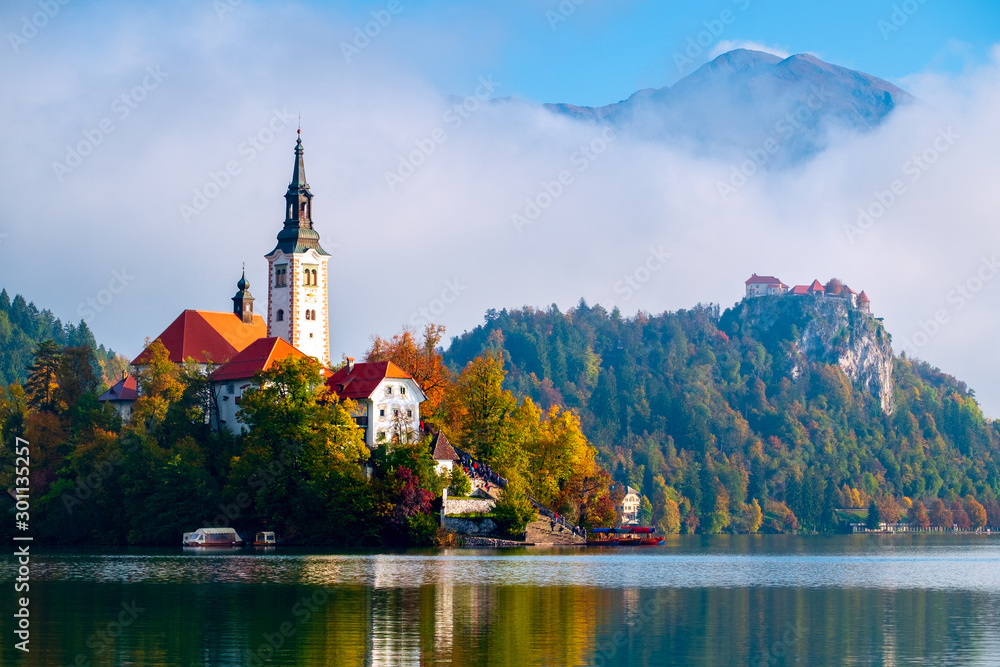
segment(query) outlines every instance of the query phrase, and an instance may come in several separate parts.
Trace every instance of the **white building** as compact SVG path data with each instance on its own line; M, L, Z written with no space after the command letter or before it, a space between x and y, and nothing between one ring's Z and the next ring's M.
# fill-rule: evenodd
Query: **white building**
M432 457L437 465L437 473L450 475L456 462L460 458L445 434L439 431L435 437L431 446L432 450Z
M274 336L257 340L212 373L211 384L216 411L215 428L225 428L236 433L245 431L246 427L238 421L242 396L251 385L256 372L269 370L275 362L290 358L302 358L309 356L292 346L282 339Z
M399 441L415 441L420 435L420 419L419 406L426 398L418 383L402 369L390 361L355 363L350 357L347 364L331 375L327 382L328 387L341 398L353 400L358 404L354 414L358 426L365 430L365 443L370 448L384 442Z
M759 276L755 273L745 282L746 288L746 297L753 297L784 294L788 290L788 286L781 282L781 280L773 276Z
M633 525L638 523L641 500L639 491L628 485L626 494L618 508L619 517L621 525Z
M311 201L313 197L306 179L301 138L299 136L295 149L296 157L292 180L287 189L284 226L277 236L277 245L266 257L269 264L267 331L268 337L280 337L296 348L317 359L324 367L329 365L328 268L329 254L319 245L319 235L313 227Z

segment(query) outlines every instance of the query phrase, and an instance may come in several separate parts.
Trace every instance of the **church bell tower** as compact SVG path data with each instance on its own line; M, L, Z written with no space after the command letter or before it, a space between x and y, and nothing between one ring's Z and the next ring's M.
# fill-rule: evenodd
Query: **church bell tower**
M328 266L330 255L319 245L319 235L312 226L312 194L306 179L300 129L295 148L295 160L292 178L285 195L285 218L283 227L277 236L277 245L266 257L269 264L268 307L268 336L282 338L295 347L318 360L325 366L329 365Z

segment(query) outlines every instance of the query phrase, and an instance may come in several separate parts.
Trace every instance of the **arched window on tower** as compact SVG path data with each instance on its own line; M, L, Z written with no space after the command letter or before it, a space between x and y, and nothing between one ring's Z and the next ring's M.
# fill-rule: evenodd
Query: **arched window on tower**
M317 286L318 284L318 273L316 269L312 269L311 272L312 285Z
M279 309L276 314L276 320L280 322L283 321L284 317L284 311L281 309Z
M312 312L311 319L315 321L317 319L316 316L316 311L312 309L311 314Z
M304 214L306 213L307 205L306 201L302 201L300 211Z

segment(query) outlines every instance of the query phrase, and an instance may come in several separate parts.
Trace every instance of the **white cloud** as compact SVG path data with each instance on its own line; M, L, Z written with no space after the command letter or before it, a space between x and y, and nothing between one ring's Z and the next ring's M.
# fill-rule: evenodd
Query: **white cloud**
M240 147L264 131L276 107L301 116L317 228L331 253L331 357L362 355L371 333L389 335L427 311L454 335L481 322L487 308L612 301L626 313L684 308L712 301L731 306L750 272L775 273L788 283L839 277L856 289L866 289L895 339L910 338L942 308L950 320L919 349L919 355L969 383L992 416L1000 415L999 372L1000 276L958 308L948 293L977 274L984 255L1000 252L993 179L1000 142L994 123L1000 109L1000 72L996 63L956 77L910 77L910 90L929 105L899 111L875 133L837 137L832 147L795 171L759 173L725 202L716 185L729 177L733 164L622 135L583 168L580 149L594 142L600 131L517 103L476 109L455 128L444 92L471 96L480 84L473 76L463 90L433 91L405 58L392 57L387 31L348 65L337 45L352 34L354 23L298 15L295 8L265 14L246 2L222 23L209 8L194 28L126 14L106 26L95 13L92 30L54 21L26 52L0 67L0 87L18 92L16 102L0 108L0 193L6 206L0 216L0 284L67 319L79 319L78 306L107 286L111 270L127 269L136 278L90 323L99 340L127 354L137 354L145 337L158 334L183 308L228 309L244 260L255 297L266 300L265 260L283 220L281 199L291 173L294 127L284 127L250 157ZM903 163L933 146L938 130L952 127L960 136L854 244L844 230L894 179L907 179ZM60 184L51 166L109 116L116 127ZM241 170L199 215L186 224L178 209L232 160ZM384 177L439 128L448 136L393 193ZM170 75L122 120L113 110L113 101L142 83L146 67L159 65ZM531 225L518 232L510 219L557 182L563 170L573 179ZM672 257L627 299L615 286L660 247ZM464 288L446 308L436 301L451 280ZM96 45L84 71L77 54Z

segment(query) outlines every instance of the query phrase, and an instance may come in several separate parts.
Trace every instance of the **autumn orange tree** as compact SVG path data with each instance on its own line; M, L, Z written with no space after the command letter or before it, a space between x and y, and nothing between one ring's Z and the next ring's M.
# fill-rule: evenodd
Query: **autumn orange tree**
M427 324L419 340L415 336L415 332L409 328L404 328L402 332L387 340L377 335L373 337L371 346L366 354L365 361L372 362L391 361L408 373L420 386L427 398L421 409L425 419L440 428L443 417L442 410L448 394L453 386L453 378L438 349L445 332L444 325Z

